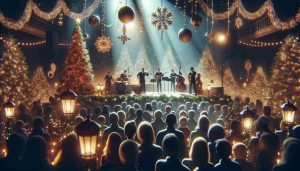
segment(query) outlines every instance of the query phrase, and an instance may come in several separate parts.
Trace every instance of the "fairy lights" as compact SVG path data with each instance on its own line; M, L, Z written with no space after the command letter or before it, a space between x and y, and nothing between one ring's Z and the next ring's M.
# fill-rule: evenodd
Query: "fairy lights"
M279 46L284 43L283 42L283 41L266 42L263 41L249 40L251 41L239 41L239 44L244 46L255 47L268 47Z

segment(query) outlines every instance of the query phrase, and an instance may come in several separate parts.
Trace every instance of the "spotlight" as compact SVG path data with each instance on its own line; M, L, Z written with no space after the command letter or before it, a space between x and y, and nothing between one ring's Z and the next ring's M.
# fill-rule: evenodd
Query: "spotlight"
M227 41L227 37L226 34L222 33L217 33L215 39L216 42L220 44L222 44L226 42Z

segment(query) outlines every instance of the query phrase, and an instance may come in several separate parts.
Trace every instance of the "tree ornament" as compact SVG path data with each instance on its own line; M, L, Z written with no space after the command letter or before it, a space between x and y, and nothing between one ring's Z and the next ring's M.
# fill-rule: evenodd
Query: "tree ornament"
M135 16L134 10L128 6L124 6L120 8L118 12L118 17L121 22L125 24L126 24L133 21Z
M124 23L123 28L123 34L118 37L122 42L124 44L129 40L131 39L126 35L126 26Z
M195 14L191 17L190 22L194 28L198 29L200 26L202 22L202 17Z
M86 33L83 34L83 39L86 40L89 38L89 35Z
M95 43L96 49L97 47L98 52L100 52L104 53L109 52L112 47L112 43L109 37L105 36L100 36L102 37L98 37Z
M191 41L192 37L192 33L191 30L190 30L186 28L183 28L179 30L178 35L179 40L186 43L187 42Z
M163 8L158 7L151 15L151 19L152 25L153 25L157 28L155 29L161 30L161 38L163 38L163 30L167 30L169 27L169 26L173 24L173 13L166 7L161 7Z
M89 23L92 27L96 27L99 26L100 22L100 20L99 16L95 15L91 15L89 18L88 23L89 21Z
M241 17L237 17L235 20L235 24L236 28L240 29L243 25L243 19L242 21Z

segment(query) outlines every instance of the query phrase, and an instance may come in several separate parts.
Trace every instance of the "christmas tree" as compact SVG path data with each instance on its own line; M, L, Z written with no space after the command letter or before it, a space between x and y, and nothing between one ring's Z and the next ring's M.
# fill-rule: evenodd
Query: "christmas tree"
M38 67L34 73L31 83L34 87L34 88L32 91L33 99L34 101L39 100L40 100L43 102L47 102L50 96L52 96L55 92L53 88L49 83L45 75L43 68L41 67L42 66Z
M221 85L220 80L220 76L216 65L213 59L213 57L209 48L210 47L206 47L203 53L199 63L197 69L200 69L204 84L209 84L212 79L214 83L214 86L219 86Z
M228 69L225 69L224 74L224 88L225 94L229 95L233 97L239 96L241 94L237 91L240 90L240 88L235 80L234 80L232 72L230 68L226 68Z
M271 83L269 88L271 93L270 97L272 97L272 106L278 111L280 110L280 106L284 103L286 99L296 100L300 98L300 47L297 36L293 35L287 37L284 42L276 56L275 61L272 67Z
M253 78L249 85L250 86L246 86L245 92L247 92L246 94L249 98L250 96L251 101L256 101L254 100L260 99L261 101L264 100L264 97L267 86L268 81L267 80L262 67L260 66L258 67L257 68L256 73L255 73Z
M81 28L77 24L74 30L70 47L67 56L65 60L65 65L62 79L59 91L62 91L69 88L76 92L77 93L83 95L90 95L94 93L95 93L95 88L93 84L93 79L94 77L91 62L90 64L90 59L87 48L86 47L85 41L83 39Z
M0 92L4 95L5 95L16 103L20 103L20 102L28 104L31 102L31 91L28 74L28 66L26 62L25 57L18 45L15 39L11 36L9 36L4 42L4 51L2 55L2 57L0 61L0 88L2 92Z

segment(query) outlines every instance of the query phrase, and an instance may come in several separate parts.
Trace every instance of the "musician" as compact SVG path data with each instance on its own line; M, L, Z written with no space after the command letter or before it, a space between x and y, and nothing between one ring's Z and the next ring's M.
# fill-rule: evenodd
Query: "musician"
M176 77L179 75L175 73L173 69L172 68L170 76L171 80L171 92L174 92L175 94L175 85ZM182 75L181 71L179 74L180 75Z
M120 76L122 83L127 77L127 71L125 69L123 73L122 72Z
M195 72L193 67L191 67L191 72L189 74L189 80L190 84L189 89L190 94L192 94L192 86L194 88L194 92L196 96L197 94L196 81L196 77L197 73Z
M111 80L112 82L112 76L110 72L108 72L104 79L105 79L105 90L104 88L106 96L108 93L109 95L109 93L111 89L112 85Z
M161 85L162 78L164 75L161 71L160 73L160 68L158 68L156 74L155 73L155 77L157 84L157 91L158 93L162 93L162 83Z
M140 87L140 93L142 93L142 89L144 94L146 92L145 87L146 89L145 84L145 77L149 75L149 73L144 71L144 68L142 68L142 71L137 74L137 78L139 79Z
M198 95L203 95L203 94L202 83L203 85L201 78L201 74L199 73L198 72L196 80L197 90Z

